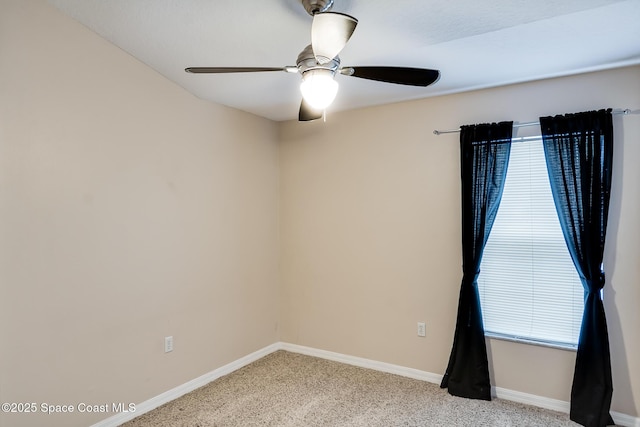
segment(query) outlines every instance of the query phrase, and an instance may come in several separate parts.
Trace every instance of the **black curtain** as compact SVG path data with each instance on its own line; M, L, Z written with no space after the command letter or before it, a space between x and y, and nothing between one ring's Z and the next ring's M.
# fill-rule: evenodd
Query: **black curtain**
M553 196L566 243L582 282L585 292L585 304L579 340L571 397L570 419L588 427L598 427L614 424L609 412L613 393L607 324L601 294L605 282L605 275L602 267L612 174L613 134L611 109L559 116L540 118L545 153Z
M477 279L483 251L497 212L503 191L511 145L513 122L502 122L497 124L482 124L462 127L460 139L461 155L462 203L462 261L463 277L460 291L457 317L452 349L448 365L441 384L441 388L448 388L449 393L456 396L476 399L491 400L491 389L482 315L477 285Z

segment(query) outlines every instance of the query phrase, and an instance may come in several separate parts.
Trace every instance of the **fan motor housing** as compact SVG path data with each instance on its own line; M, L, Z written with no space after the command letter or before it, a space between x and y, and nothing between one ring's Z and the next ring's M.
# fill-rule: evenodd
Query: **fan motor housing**
M340 65L340 60L338 56L337 56L326 63L320 64L316 59L313 52L312 46L308 45L298 56L296 63L300 74L303 74L307 71L317 69L323 69L331 71L334 73L339 69Z
M313 16L317 13L322 13L327 11L331 9L333 5L334 0L302 0L302 4L307 12L308 13Z

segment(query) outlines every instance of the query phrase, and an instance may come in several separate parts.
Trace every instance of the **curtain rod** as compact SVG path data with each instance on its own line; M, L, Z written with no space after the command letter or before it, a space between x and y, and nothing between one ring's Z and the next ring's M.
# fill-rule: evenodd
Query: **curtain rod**
M539 121L534 121L532 122L526 122L514 124L513 127L516 128L540 125ZM458 129L442 130L443 131L438 130L434 130L433 133L437 135L452 133L457 133L461 131L459 127ZM622 109L617 109L612 111L613 114L621 114L625 115L632 114L632 111L629 109L620 110Z

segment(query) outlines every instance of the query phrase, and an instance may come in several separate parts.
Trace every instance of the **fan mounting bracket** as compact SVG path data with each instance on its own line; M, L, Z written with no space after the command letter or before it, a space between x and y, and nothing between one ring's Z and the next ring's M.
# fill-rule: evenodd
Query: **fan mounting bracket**
M326 12L332 8L334 0L302 0L302 4L309 15L313 16L318 13L322 13Z

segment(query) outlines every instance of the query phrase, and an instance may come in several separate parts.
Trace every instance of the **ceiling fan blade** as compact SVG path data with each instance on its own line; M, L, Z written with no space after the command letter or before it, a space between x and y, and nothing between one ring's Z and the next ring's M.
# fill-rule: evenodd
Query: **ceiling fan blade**
M323 13L316 13L313 17L311 40L315 58L321 64L328 63L340 53L352 35L358 23L357 19L348 15L336 12L325 12Z
M375 66L366 66L364 67L344 67L339 71L343 74L370 80L399 84L415 86L421 86L425 87L430 85L437 81L440 77L440 72L437 70L417 68L401 67Z
M278 68L272 67L189 67L184 70L190 73L232 73L255 72L282 71L290 72L287 70L292 67L282 67Z
M310 121L322 118L323 114L323 110L317 110L313 108L303 99L300 106L299 115L299 121Z

